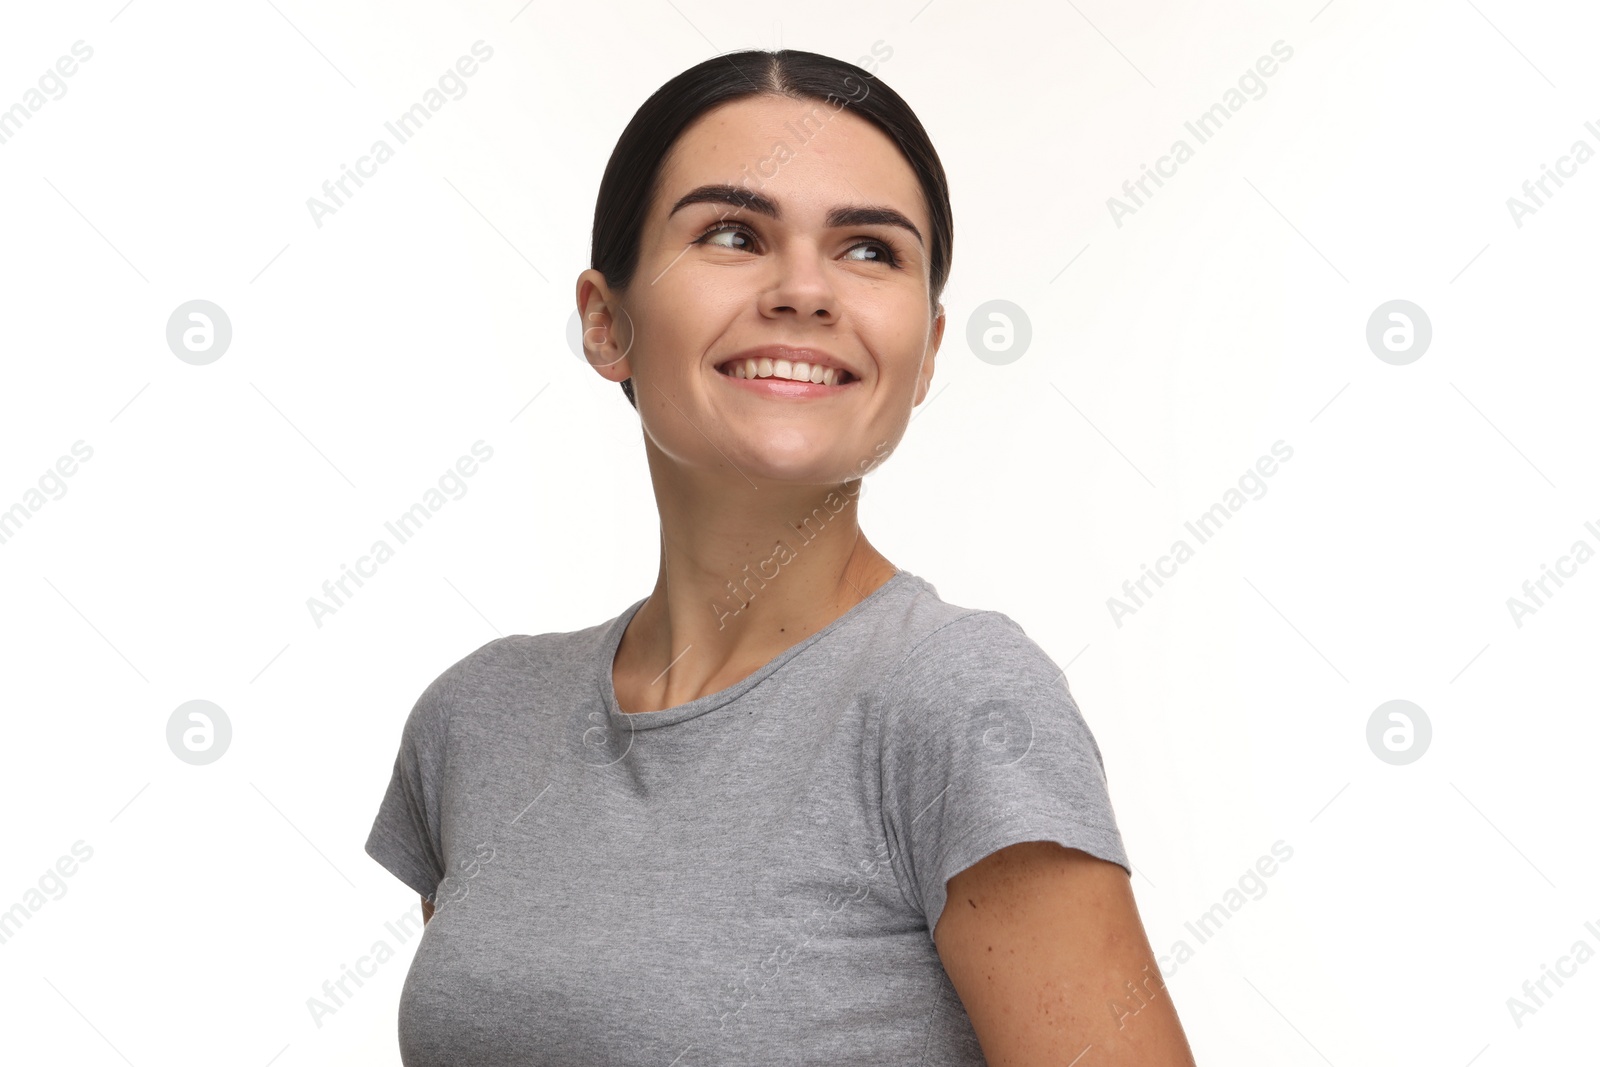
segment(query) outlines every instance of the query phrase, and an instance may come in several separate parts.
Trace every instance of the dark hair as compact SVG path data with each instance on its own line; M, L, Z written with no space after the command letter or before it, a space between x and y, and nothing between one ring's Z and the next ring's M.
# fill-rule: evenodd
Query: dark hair
M778 51L748 50L718 56L691 67L665 83L639 108L617 141L600 183L592 230L591 267L604 274L610 286L620 291L629 287L639 262L641 231L653 199L661 165L681 133L703 114L719 105L762 94L821 100L848 109L885 132L899 147L917 176L931 221L929 253L931 302L937 303L948 277L953 245L953 220L945 173L926 131L904 99L860 66L815 53L787 49ZM637 409L631 378L620 383L630 403Z

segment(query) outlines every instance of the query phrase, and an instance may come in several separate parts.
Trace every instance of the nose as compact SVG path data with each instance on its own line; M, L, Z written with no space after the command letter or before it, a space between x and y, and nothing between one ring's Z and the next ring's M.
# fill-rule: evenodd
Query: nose
M794 246L770 258L775 275L761 295L761 311L764 316L778 318L791 315L798 319L833 322L837 315L837 296L818 248L806 242L798 242Z

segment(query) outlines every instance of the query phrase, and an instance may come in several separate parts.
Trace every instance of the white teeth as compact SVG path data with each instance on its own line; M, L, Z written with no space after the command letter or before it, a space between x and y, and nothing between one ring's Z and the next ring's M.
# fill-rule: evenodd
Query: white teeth
M788 360L763 358L738 361L728 364L728 372L731 376L748 379L775 377L798 381L808 381L814 384L837 385L845 373L834 368L800 362L792 363Z

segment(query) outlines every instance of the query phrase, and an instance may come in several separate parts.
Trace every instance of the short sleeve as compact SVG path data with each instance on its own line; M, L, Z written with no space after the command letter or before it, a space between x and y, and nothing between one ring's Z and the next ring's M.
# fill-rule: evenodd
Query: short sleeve
M390 779L365 845L366 852L409 887L431 901L446 871L441 829L441 800L448 719L457 666L445 671L424 690L406 719Z
M925 914L930 940L945 905L947 880L995 851L1022 841L1050 840L1132 870L1115 819L1099 747L1073 699L1062 671L1016 622L1000 612L981 611L948 622L914 648L882 688L880 749L882 804L891 865L909 902Z

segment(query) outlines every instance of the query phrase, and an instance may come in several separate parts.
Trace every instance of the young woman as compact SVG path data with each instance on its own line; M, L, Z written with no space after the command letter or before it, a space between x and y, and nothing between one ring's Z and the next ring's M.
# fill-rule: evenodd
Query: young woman
M641 107L618 141L598 192L591 266L577 277L586 356L636 407L660 518L659 575L651 594L594 628L493 640L441 673L412 708L367 852L424 897L425 930L401 995L400 1042L405 1064L844 1064L1177 1067L1194 1063L1138 915L1098 748L1057 666L1006 614L946 604L929 581L896 567L862 536L855 507L864 475L892 452L929 389L946 318L939 300L951 264L952 216L943 170L922 126L901 98L858 66L788 49L719 55L670 80Z

